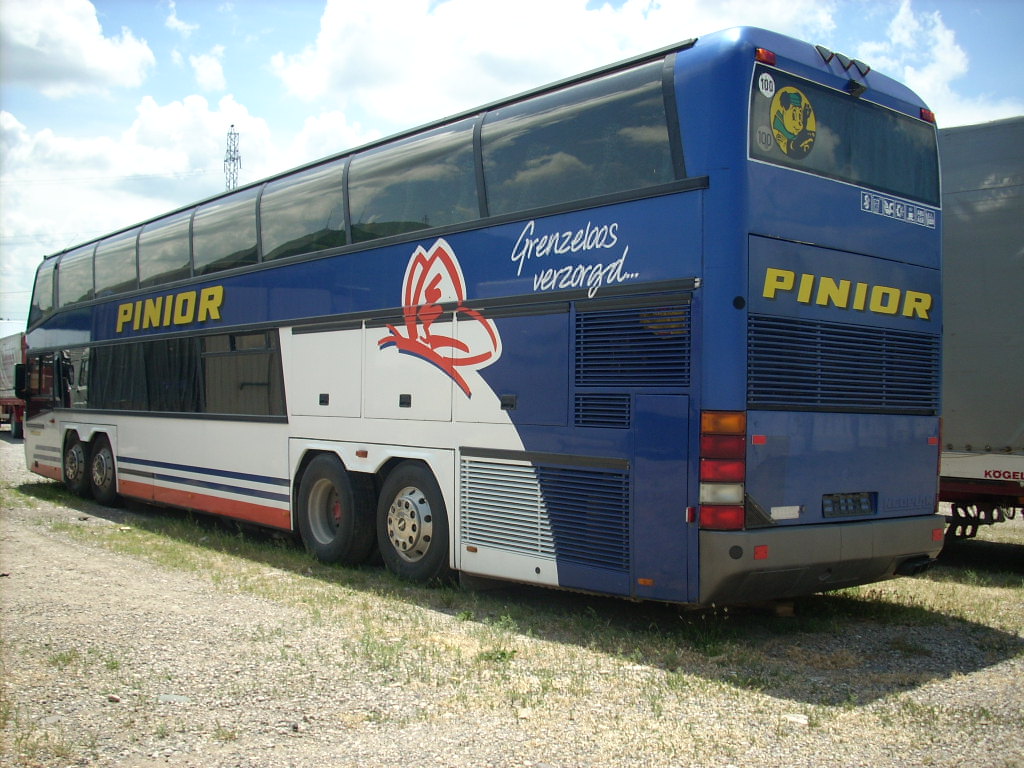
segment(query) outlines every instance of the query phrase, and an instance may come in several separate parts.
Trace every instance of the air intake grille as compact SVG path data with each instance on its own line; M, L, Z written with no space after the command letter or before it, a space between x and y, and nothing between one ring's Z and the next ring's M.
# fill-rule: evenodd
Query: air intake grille
M576 316L576 367L575 380L577 386L688 386L690 367L690 305L686 302L624 307L608 309L579 309Z
M934 414L939 409L940 338L928 334L852 325L752 315L748 323L748 407Z
M461 466L461 543L491 547L525 555L545 557L619 571L627 571L629 566L629 535L628 518L629 482L627 473L614 470L542 466L469 458L463 458Z
M575 426L598 428L629 429L631 422L631 405L630 394L600 394L580 393L575 396L574 419Z

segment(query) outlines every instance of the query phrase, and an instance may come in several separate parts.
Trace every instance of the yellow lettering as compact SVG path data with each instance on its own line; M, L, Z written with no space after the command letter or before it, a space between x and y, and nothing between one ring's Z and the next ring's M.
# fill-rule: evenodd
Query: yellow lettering
M903 306L902 315L906 317L918 317L925 320L929 319L929 311L932 305L932 296L927 293L908 290L906 292Z
M871 291L869 308L873 312L884 314L896 314L899 308L901 290L896 288L883 286L873 286Z
M191 324L196 321L201 322L221 319L221 311L224 301L224 287L220 285L204 288L200 291L185 291L118 304L116 326L116 333L122 333L130 326L135 331L157 328Z
M191 323L195 317L196 291L188 291L176 295L175 300L174 325L183 325Z
M815 277L813 274L803 273L801 276L797 297L797 301L803 303L810 303L813 289L813 285Z
M795 278L795 273L791 271L768 267L766 271L762 296L769 299L774 299L778 290L788 291L793 289Z
M118 316L117 320L116 333L120 333L123 331L125 324L129 323L132 319L132 309L133 305L130 303L119 304L118 311Z
M160 323L161 308L164 297L158 297L154 299L146 299L144 304L142 328L159 327Z
M819 282L816 300L816 305L826 306L830 303L838 307L845 308L848 304L851 284L849 280L842 279L837 283L833 278L827 277L820 277Z
M856 285L854 298L852 308L859 311L863 311L866 308L868 291L869 286L865 283L859 282Z
M200 294L198 312L198 321L203 322L210 320L221 320L220 309L223 300L224 291L223 286L214 286L203 289Z

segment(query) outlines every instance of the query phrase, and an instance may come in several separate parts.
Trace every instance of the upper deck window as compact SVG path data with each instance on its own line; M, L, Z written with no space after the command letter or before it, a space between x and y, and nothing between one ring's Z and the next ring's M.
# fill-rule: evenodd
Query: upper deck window
M264 260L271 260L303 253L310 253L346 244L342 186L344 162L338 161L313 168L268 184L260 200L260 220Z
M489 113L483 127L483 163L490 214L501 214L666 183L675 179L662 83L663 63L657 61L517 103Z
M755 69L751 94L749 147L752 158L854 184L937 206L939 202L939 183L936 132L933 125L872 103L768 67L759 66Z
M349 200L353 242L470 221L479 215L473 152L473 120L465 120L357 156L352 160L349 178Z
M88 245L65 254L61 257L58 269L58 307L64 307L70 304L91 299L94 295L93 268L93 261L94 245Z
M141 287L148 287L191 277L191 268L189 230L192 212L185 211L146 225L141 235L139 245L139 266Z
M54 307L54 271L56 264L56 259L50 259L42 263L37 271L33 291L28 322L30 327L50 314Z
M99 297L132 290L138 287L136 252L136 246L139 229L137 228L129 232L114 236L103 241L98 245L95 256L95 272L96 296Z
M194 269L198 275L257 263L256 200L259 188L251 188L211 202L197 209L193 223L193 247Z

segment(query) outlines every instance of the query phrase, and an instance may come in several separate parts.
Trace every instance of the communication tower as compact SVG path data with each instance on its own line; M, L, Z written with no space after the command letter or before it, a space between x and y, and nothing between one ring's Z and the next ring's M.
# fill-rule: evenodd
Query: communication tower
M239 150L239 135L232 123L227 134L227 147L224 162L224 170L227 190L232 190L236 188L238 184L238 172L241 166L241 158Z

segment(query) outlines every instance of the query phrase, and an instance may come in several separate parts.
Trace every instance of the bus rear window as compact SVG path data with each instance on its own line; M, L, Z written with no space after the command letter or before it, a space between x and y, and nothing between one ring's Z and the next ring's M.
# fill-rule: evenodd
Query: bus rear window
M751 158L866 187L935 206L939 205L939 182L935 130L933 125L897 112L768 67L759 67L755 70L751 94L749 147Z

